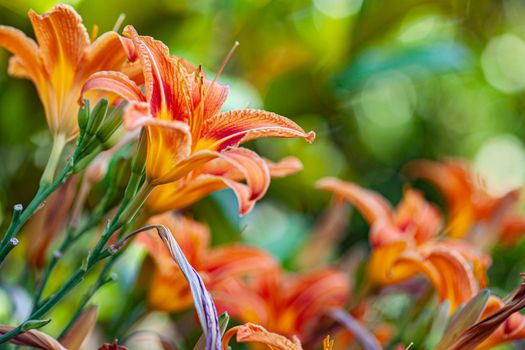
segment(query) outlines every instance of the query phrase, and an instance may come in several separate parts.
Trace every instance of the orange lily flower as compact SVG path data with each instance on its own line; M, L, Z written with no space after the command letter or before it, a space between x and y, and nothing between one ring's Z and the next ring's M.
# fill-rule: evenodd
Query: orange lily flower
M213 294L215 286L225 279L234 277L238 278L267 273L278 268L276 261L268 254L261 250L245 245L233 244L210 248L210 234L208 228L204 225L187 218L169 213L151 218L152 222L167 226L179 244L189 262L202 277L208 290ZM193 305L193 299L188 283L177 265L171 257L168 250L159 237L141 233L137 241L146 248L153 260L155 267L149 292L149 304L152 309L172 312L186 309Z
M346 275L333 269L327 268L309 273L297 274L288 274L282 271L275 270L266 274L258 274L256 279L248 280L230 279L224 280L214 289L213 296L219 312L227 311L233 318L245 322L251 322L260 324L272 331L288 336L296 336L302 341L307 341L312 329L317 325L321 317L330 309L344 306L348 300L350 292L350 283Z
M228 350L228 345L231 338L236 334L236 341L239 343L255 343L267 345L271 350L302 350L302 345L297 337L292 337L292 340L289 339L279 334L270 332L263 327L259 325L251 323L247 323L242 325L231 328L225 334L222 341L223 350ZM322 342L323 350L333 350L334 341L330 336L326 336Z
M124 115L125 125L129 128L146 127L147 149L146 172L148 182L153 185L166 184L180 179L193 170L213 159L220 158L235 165L239 169L244 169L247 181L252 191L250 198L254 199L265 189L269 180L269 176L265 162L253 152L249 152L237 147L241 143L261 137L302 137L311 142L316 137L313 132L307 133L291 120L270 112L249 109L220 113L220 109L227 96L227 87L206 79L200 68L194 69L180 58L169 56L169 50L163 43L146 36L140 36L131 25L124 28L124 34L131 38L133 45L125 44L130 61L140 60L144 74L145 86L145 94L124 74L116 72L98 72L86 82L83 92L95 89L114 92L131 102Z
M441 162L422 160L408 164L407 173L412 177L427 180L437 187L443 194L447 202L450 213L448 227L449 235L453 238L460 239L467 238L480 246L490 246L499 238L508 243L514 243L525 231L525 217L518 212L517 206L519 198L519 190L511 191L504 195L497 197L488 192L479 178L465 162L458 160L449 160Z
M481 254L465 243L451 240L439 240L438 234L441 228L441 218L437 208L424 200L423 196L418 192L410 189L406 191L403 199L394 211L390 204L377 193L362 188L355 184L346 182L333 178L326 178L318 181L318 188L330 191L354 205L360 211L371 227L370 240L372 247L372 254L368 267L368 276L371 282L377 285L387 285L401 282L421 274L425 275L437 290L441 300L448 300L451 304L451 312L468 300L486 283L486 271L490 262L490 257Z
M71 139L78 134L77 113L79 108L78 101L83 84L93 73L104 70L121 70L126 62L126 54L123 49L119 35L115 32L105 33L92 43L79 15L70 6L59 4L54 6L50 12L40 15L31 10L28 14L34 30L37 42L29 38L20 30L6 26L0 26L0 45L15 55L9 61L8 73L13 76L30 79L34 84L44 107L48 126L55 138L59 137L65 140Z
M213 192L230 187L238 197L240 215L244 215L249 212L257 201L264 195L268 187L268 183L260 189L257 193L253 193L253 188L250 183L244 185L243 180L251 181L251 177L247 173L258 168L249 168L249 163L243 165L238 162L232 162L219 158L211 161L177 181L155 187L145 203L145 211L150 215L160 214L169 211L185 208ZM287 157L276 163L265 160L270 177L275 178L285 177L302 169L302 163L294 157ZM247 154L254 153L246 149L237 150ZM258 156L252 154L254 158Z

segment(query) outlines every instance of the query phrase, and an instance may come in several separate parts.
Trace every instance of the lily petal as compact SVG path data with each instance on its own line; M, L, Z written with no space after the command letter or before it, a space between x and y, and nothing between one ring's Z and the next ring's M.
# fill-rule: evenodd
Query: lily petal
M251 323L247 323L243 325L234 327L227 331L224 336L222 342L222 346L223 350L228 350L228 344L232 336L236 334L236 341L239 343L258 343L267 345L272 350L303 350L300 342L297 338L289 339L281 335L267 331L264 327Z
M214 149L221 150L229 146L235 146L253 139L267 137L278 137L285 138L304 137L308 142L312 142L315 138L315 133L311 131L307 133L299 126L294 122L289 119L273 113L265 111L252 109L225 112L214 116L208 119L204 124L202 136L204 140L200 142L207 144L211 144Z
M81 92L81 101L83 95L90 90L99 90L112 92L129 101L145 101L145 98L140 90L135 83L129 77L122 73L114 71L102 71L91 75L84 85Z
M344 199L356 207L371 226L376 220L382 220L385 222L392 222L392 217L391 213L392 209L389 203L382 197L376 193L365 189L353 183L347 182L334 178L323 178L317 182L316 187L319 189L330 191Z
M15 58L10 61L10 73L16 76L30 77L35 83L42 79L41 60L38 54L39 51L36 42L32 39L28 37L21 31L11 27L0 25L0 46L3 47L13 54Z
M139 36L133 26L128 25L124 29L123 33L132 39L139 58L141 62L144 75L147 101L150 103L151 114L161 119L185 121L189 119L190 115L190 103L191 99L183 68L180 62L176 62L174 58L169 55L169 49L161 42L145 36ZM168 114L165 117L163 111Z
M85 28L82 23L82 19L71 6L61 4L56 4L50 12L43 15L39 15L32 10L29 11L28 15L32 23L36 38L39 44L43 59L48 68L61 64L67 64L62 60L68 60L71 67L75 67L79 64L83 57L85 48L90 44L89 36Z

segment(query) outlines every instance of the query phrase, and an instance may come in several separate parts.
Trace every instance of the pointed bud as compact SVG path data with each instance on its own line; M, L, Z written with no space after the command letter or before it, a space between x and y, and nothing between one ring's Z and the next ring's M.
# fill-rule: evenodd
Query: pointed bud
M85 99L84 101L84 105L80 107L78 114L78 120L79 130L84 131L88 123L90 110L90 104L89 99Z
M121 125L122 121L123 111L125 103L121 103L120 105L112 109L110 113L106 117L98 130L96 134L97 139L104 145L106 149L111 147L106 144Z
M94 136L101 125L106 115L108 107L108 100L105 98L100 100L91 112L86 128L86 134L90 137Z
M137 149L134 157L132 161L132 173L134 174L141 175L145 169L147 152L147 139L144 129L141 133L137 146Z
M48 324L51 320L51 319L47 318L49 319L30 320L27 321L23 323L22 327L22 331L28 331L28 330L40 328Z

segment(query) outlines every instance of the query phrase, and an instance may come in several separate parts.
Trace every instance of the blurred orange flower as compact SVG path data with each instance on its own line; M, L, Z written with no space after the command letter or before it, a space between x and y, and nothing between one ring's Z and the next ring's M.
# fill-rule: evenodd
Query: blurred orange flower
M225 334L222 341L223 350L228 350L230 340L235 334L237 343L254 343L267 345L269 349L276 350L303 350L300 340L296 337L292 337L292 340L289 339L279 334L270 332L263 327L259 325L251 323L247 323L229 329ZM322 347L323 345L323 350L333 350L334 340L327 336L323 340Z
M152 191L145 204L145 210L150 215L158 214L187 207L211 193L228 187L232 189L236 195L239 203L239 211L242 216L251 210L256 202L265 194L267 186L263 187L257 193L253 193L251 183L246 184L241 181L252 181L248 174L250 170L251 162L233 162L229 160L219 158L211 161L177 181L158 186ZM276 163L265 160L264 175L268 171L270 177L275 178L288 176L302 169L301 161L293 157L287 157ZM246 149L237 149L237 151L248 154L253 152Z
M92 43L79 15L70 6L59 4L54 6L50 12L40 16L31 9L28 14L34 30L37 42L29 38L20 30L6 26L0 26L0 45L14 54L9 63L8 73L13 76L29 79L34 83L45 110L48 125L53 135L61 137L67 140L72 138L78 134L77 113L79 108L78 101L83 84L93 73L104 70L120 70L126 62L126 54L123 49L119 35L115 32L105 33Z
M208 290L213 294L215 286L226 278L244 278L255 275L268 273L278 268L276 261L268 254L263 251L249 246L238 244L233 244L210 248L210 234L208 228L202 224L187 218L167 213L151 218L151 222L167 226L180 246L189 262L202 277ZM190 288L178 266L173 260L167 248L159 237L142 233L136 241L145 247L153 260L155 266L149 291L149 304L153 309L172 312L186 309L193 305L193 300Z
M169 49L161 42L145 36L139 36L132 26L127 26L123 33L132 39L133 46L124 42L130 61L140 60L144 75L146 95L123 73L113 72L100 72L92 76L83 88L84 92L95 89L114 92L131 102L124 115L127 128L146 127L147 141L147 151L146 172L148 180L152 185L166 184L180 179L193 170L213 159L220 158L232 164L238 169L244 169L244 175L250 188L249 198L253 200L265 190L269 181L269 176L265 162L255 153L236 147L240 144L250 140L262 137L302 137L311 142L315 137L314 132L306 133L293 121L270 112L248 109L221 113L220 110L227 97L227 87L206 79L200 68L195 68L178 58L169 55Z
M290 274L277 270L264 274L258 274L252 280L226 279L216 286L213 295L219 312L226 311L235 319L245 322L251 322L259 324L272 331L288 336L296 336L302 341L307 341L307 338L320 319L330 309L344 306L348 300L350 292L350 283L346 275L333 269L327 268L308 273Z
M435 287L441 300L448 300L451 304L451 312L475 295L480 287L484 287L486 283L486 271L490 263L490 258L478 252L472 247L464 242L438 238L441 228L441 218L437 208L424 200L420 193L410 189L406 190L403 199L394 210L387 201L377 193L364 189L355 184L346 182L333 178L326 178L318 181L318 188L330 191L354 205L359 210L370 225L370 242L372 246L372 254L368 266L368 277L372 283L383 285L395 284L423 273Z
M477 246L485 248L490 246L500 239L509 244L515 243L525 231L525 216L518 211L517 206L519 199L520 190L511 191L501 196L497 196L488 192L483 182L466 163L460 160L448 160L441 162L425 160L419 160L408 164L407 173L413 178L419 178L429 181L441 191L447 202L449 214L448 230L450 237L460 239L467 239Z

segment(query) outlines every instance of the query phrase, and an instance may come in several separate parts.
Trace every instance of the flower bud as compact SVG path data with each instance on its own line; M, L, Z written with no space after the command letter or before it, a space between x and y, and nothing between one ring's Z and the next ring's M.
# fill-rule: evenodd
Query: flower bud
M144 129L141 133L137 146L137 149L132 161L132 170L131 168L133 174L141 175L145 168L147 152L147 139Z
M94 136L100 127L106 115L108 107L108 100L105 98L100 100L90 113L89 119L87 123L86 130L86 134L90 137Z
M88 123L90 106L89 99L86 99L84 105L80 107L80 108L78 112L78 120L79 130L84 131Z
M113 135L118 129L121 126L122 122L123 109L124 103L121 104L110 111L102 123L96 134L96 137L100 142L107 149L111 147L111 145L106 145Z

